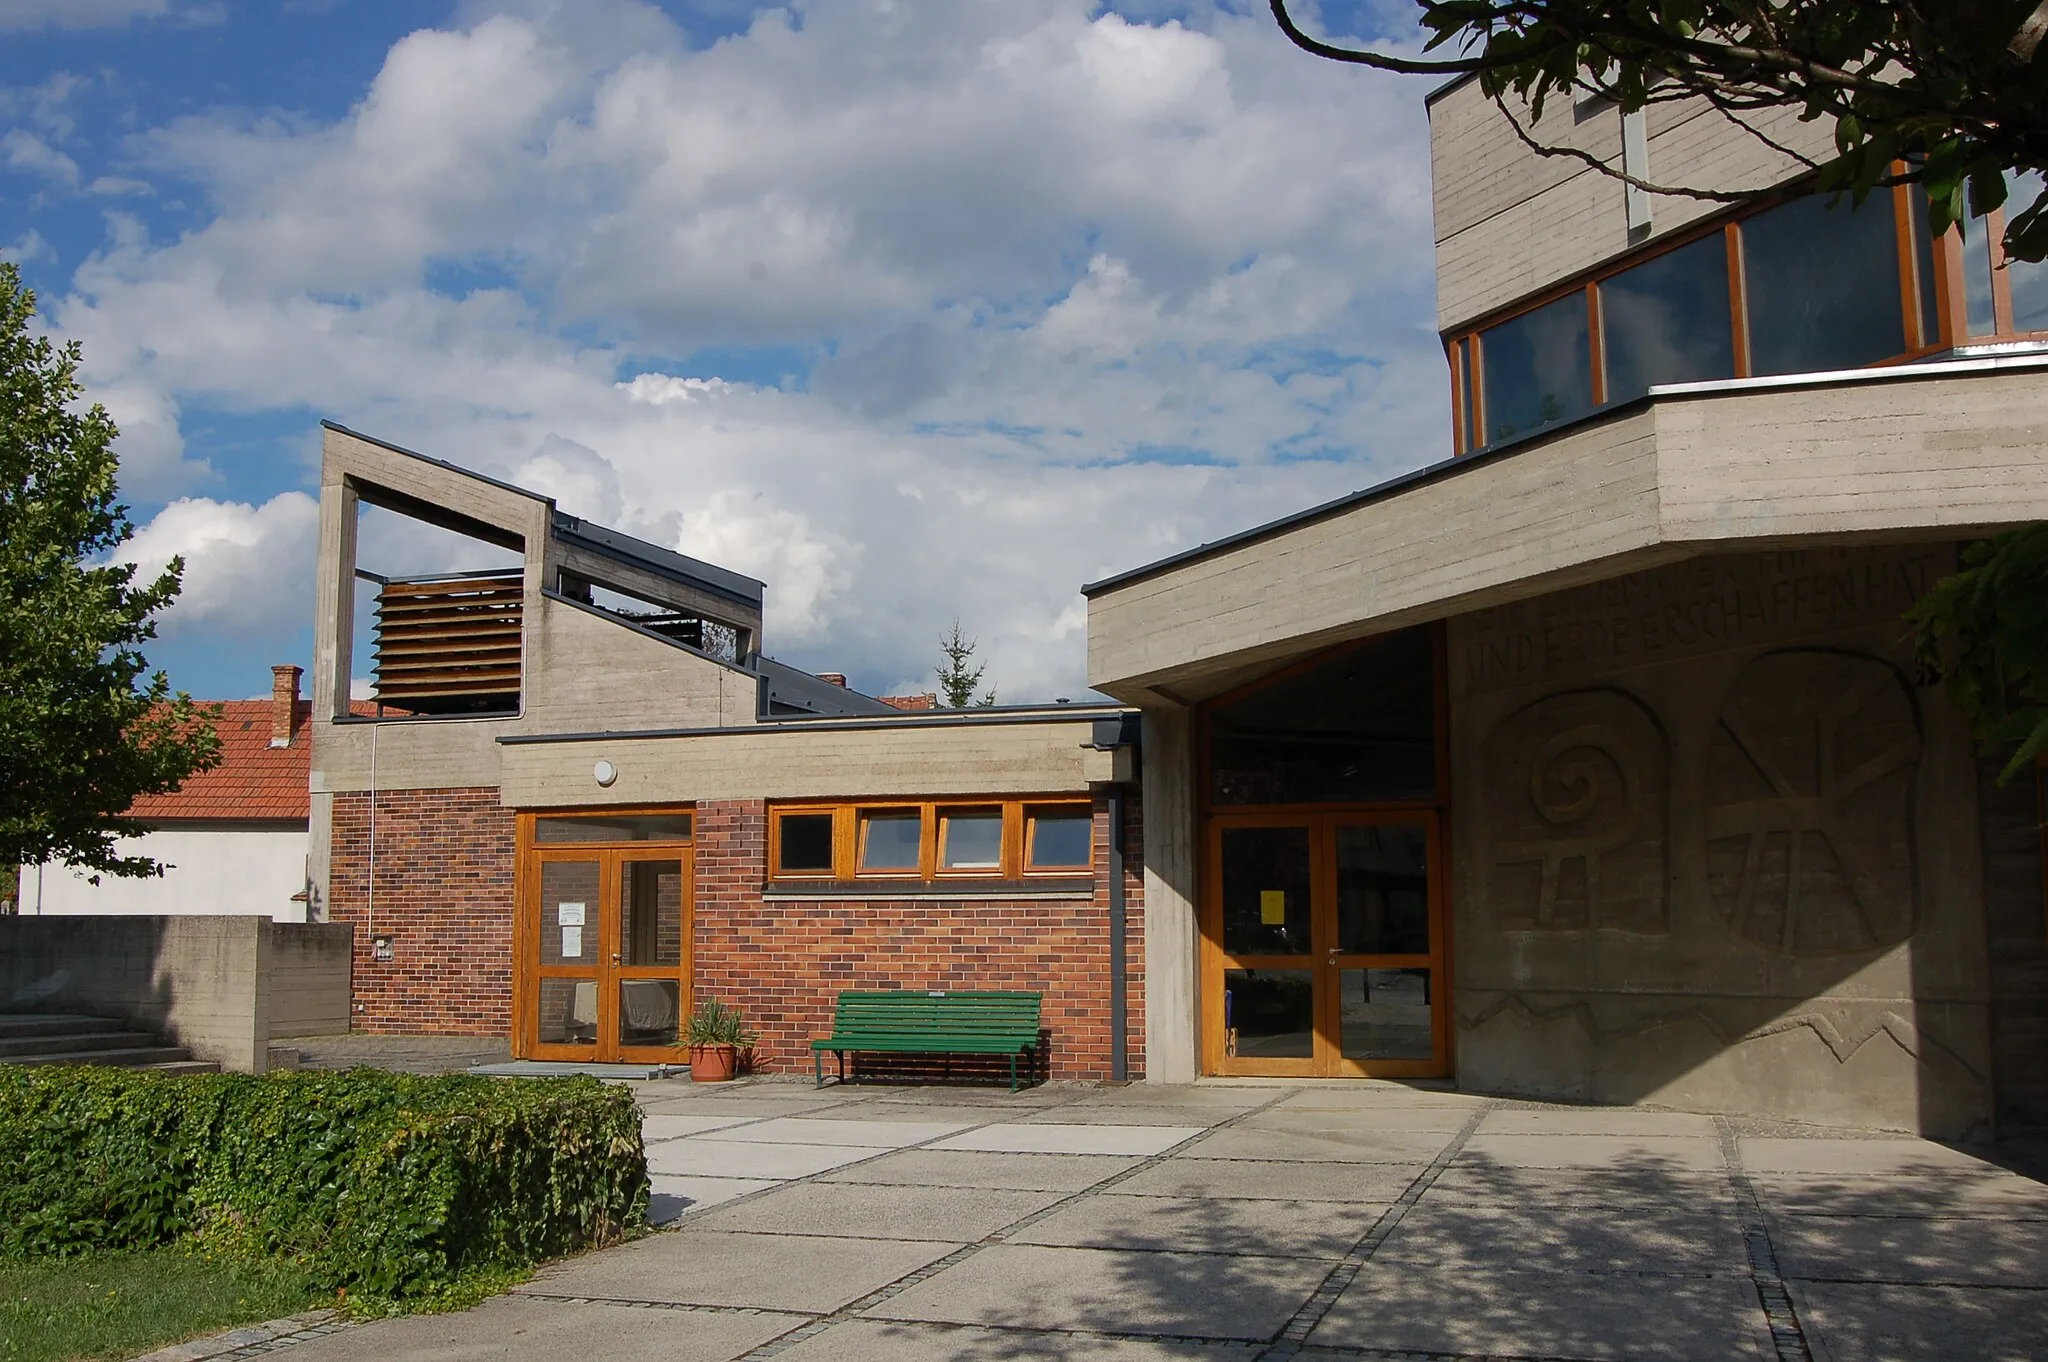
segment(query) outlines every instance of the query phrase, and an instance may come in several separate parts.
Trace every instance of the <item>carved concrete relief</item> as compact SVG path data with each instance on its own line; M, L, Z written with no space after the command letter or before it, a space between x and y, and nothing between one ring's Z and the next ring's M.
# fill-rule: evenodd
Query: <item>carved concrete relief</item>
M1741 672L1724 702L1708 753L1704 788L1708 891L1720 919L1733 934L1774 953L1800 958L1884 949L1912 936L1919 911L1914 838L1914 785L1921 744L1917 707L1906 681L1892 666L1867 654L1821 649L1792 649L1762 654Z
M1490 838L1490 901L1500 930L1566 931L1604 928L1644 934L1665 933L1669 928L1666 855L1669 764L1666 737L1648 711L1632 697L1616 690L1596 689L1552 695L1510 715L1498 725L1484 746L1484 810Z

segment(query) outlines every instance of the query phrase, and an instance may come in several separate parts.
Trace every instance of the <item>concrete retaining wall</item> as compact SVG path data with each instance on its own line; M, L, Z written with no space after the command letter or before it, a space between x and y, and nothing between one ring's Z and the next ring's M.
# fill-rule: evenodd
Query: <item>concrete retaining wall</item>
M347 924L278 924L253 916L123 916L88 918L0 918L0 1010L19 1012L72 1012L120 1019L154 1031L231 1071L264 1072L276 1012L298 1030L347 1029L348 933Z

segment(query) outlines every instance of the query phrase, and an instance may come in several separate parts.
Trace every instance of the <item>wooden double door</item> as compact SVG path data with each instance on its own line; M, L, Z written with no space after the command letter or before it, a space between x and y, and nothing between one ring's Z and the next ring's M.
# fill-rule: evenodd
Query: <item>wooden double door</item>
M1433 810L1215 814L1208 823L1202 914L1204 1070L1224 1075L1437 1077L1448 1075L1448 982L1439 822Z
M606 1062L647 1060L681 1062L691 1000L691 915L694 879L690 845L605 847L537 847L530 850L523 878L517 1030L520 1053L535 1058Z

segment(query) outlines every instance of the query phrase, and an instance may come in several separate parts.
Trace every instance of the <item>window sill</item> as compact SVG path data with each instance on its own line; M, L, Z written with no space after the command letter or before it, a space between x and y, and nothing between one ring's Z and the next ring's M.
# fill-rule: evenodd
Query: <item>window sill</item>
M1096 886L1093 878L1047 878L1043 879L995 881L886 881L882 880L785 882L764 885L763 898L767 901L864 901L915 899L965 901L1067 900L1093 897Z

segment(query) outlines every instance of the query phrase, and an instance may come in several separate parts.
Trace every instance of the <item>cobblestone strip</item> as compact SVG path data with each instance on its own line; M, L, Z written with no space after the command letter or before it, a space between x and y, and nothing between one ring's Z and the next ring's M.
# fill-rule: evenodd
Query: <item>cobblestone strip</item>
M1208 1126L1165 1151L1141 1159L1137 1164L998 1229L975 1243L965 1245L946 1256L893 1281L827 1315L820 1316L756 1347L734 1362L763 1362L846 1319L857 1317L918 1284L980 1253L986 1247L1003 1243L1010 1234L1030 1226L1063 1209L1101 1193L1165 1161L1188 1142L1226 1128L1258 1112L1262 1112L1294 1095L1292 1091L1277 1093L1272 1099ZM1037 1333L1042 1331L1010 1329L1006 1332Z
M218 1359L241 1359L277 1351L354 1326L355 1322L342 1317L332 1310L317 1310L243 1327L169 1346L138 1357L134 1362L214 1362Z
M1775 1251L1761 1203L1741 1161L1739 1143L1730 1123L1724 1118L1714 1118L1725 1170L1734 1190L1752 1269L1753 1280L1780 1362L1811 1362L1813 1356L1778 1268Z
M1280 1362L1315 1353L1304 1353L1305 1340L1368 1261L1465 1146L1483 1119L1500 1105L1492 1100L1482 1105L1325 1278L1316 1291L1299 1307L1262 1358L1262 1362ZM1337 1357L1344 1354L1318 1350Z

